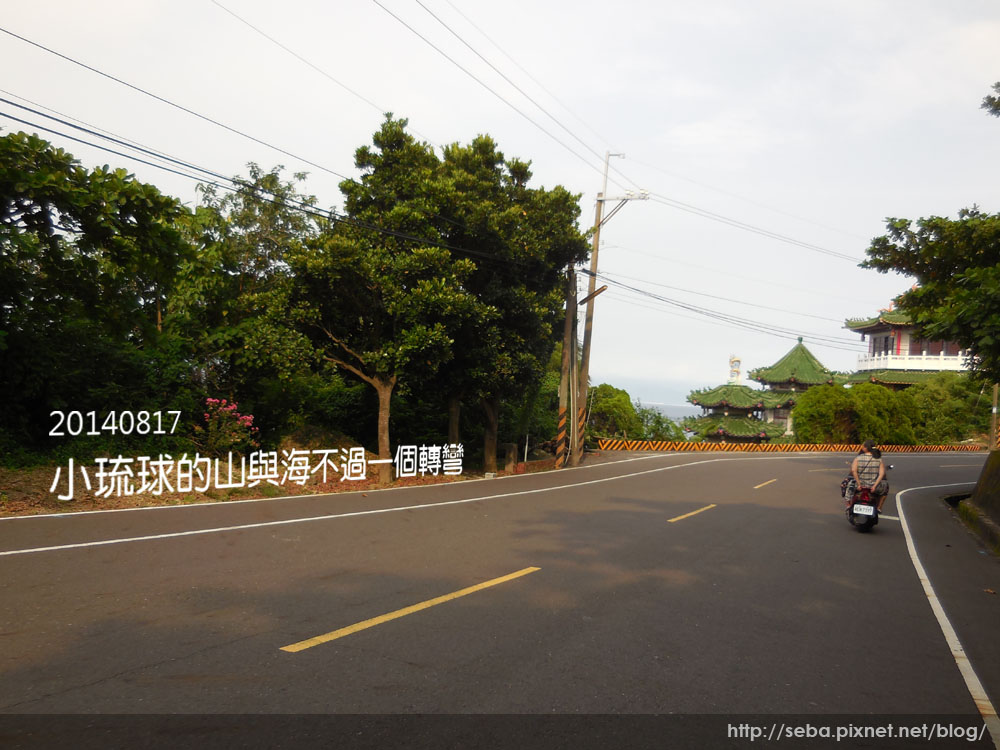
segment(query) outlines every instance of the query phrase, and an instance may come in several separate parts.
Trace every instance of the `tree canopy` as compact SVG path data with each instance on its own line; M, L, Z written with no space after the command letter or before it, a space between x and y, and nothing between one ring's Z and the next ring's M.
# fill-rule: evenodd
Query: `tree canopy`
M1000 82L994 83L992 88L996 95L987 94L984 98L980 108L985 110L991 115L1000 117Z
M927 381L901 391L894 391L874 383L861 383L848 388L839 385L812 387L801 395L793 411L793 423L797 441L805 443L859 443L867 439L886 444L952 444L979 437L987 431L990 412L990 402L980 382L963 373L942 372Z
M955 341L971 353L973 367L994 381L1000 380L1000 214L987 214L974 207L960 211L957 220L934 216L917 220L892 218L887 221L888 233L874 239L867 252L869 257L862 265L885 273L892 271L916 277L917 285L897 298L897 306L912 317L924 338Z
M405 433L443 444L445 400L466 398L486 406L486 420L462 428L484 437L484 462L490 467L499 435L548 441L554 428L559 366L551 363L562 313L564 268L586 257L587 245L576 224L579 198L560 188L532 187L528 162L505 158L489 135L437 150L408 134L406 120L389 117L354 157L361 177L343 181L344 213L325 211L299 189L304 175L283 176L280 166L267 172L255 165L226 187L202 186L200 204L191 210L122 170L84 168L65 152L24 133L0 137L0 453L9 458L11 447L52 450L47 434L49 410L181 409L190 422L221 398L240 403L240 413L255 416L262 442L271 446L296 426L319 426L376 444L381 459L392 459L389 426Z

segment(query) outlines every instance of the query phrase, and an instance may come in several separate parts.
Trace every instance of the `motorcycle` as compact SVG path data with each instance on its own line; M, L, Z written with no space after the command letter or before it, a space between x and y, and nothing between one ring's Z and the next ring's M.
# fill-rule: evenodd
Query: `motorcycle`
M842 495L846 502L846 514L848 522L860 532L868 532L878 524L879 512L877 508L877 499L872 493L873 488L867 487L856 488L853 477L849 477L842 482ZM894 467L891 465L885 465L886 472Z
M846 513L848 521L860 532L869 532L878 522L878 512L875 500L871 493L871 488L863 487L853 493L848 502Z

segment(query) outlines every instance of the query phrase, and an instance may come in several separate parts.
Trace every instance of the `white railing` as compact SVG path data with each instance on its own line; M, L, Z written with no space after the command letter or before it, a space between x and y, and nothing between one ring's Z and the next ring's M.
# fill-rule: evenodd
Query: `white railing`
M882 355L862 355L858 357L858 370L862 371L883 369L898 370L910 370L959 371L965 369L965 356L925 355Z

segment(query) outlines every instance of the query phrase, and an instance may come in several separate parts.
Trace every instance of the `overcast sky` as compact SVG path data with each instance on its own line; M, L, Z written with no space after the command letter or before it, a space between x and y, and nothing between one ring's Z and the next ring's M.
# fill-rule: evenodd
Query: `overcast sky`
M752 331L615 286L597 299L591 377L623 387L645 403L683 403L688 391L725 382L730 354L741 357L745 370L775 362L803 335L814 354L832 370L854 370L860 338L843 329L844 318L873 315L912 281L856 267L872 237L884 233L885 217L951 216L974 203L992 214L1000 210L1000 122L979 108L1000 73L1000 7L994 2L586 2L426 0L327 1L183 0L132 2L50 0L43 3L7 3L0 27L314 163L310 165L172 107L6 34L0 34L1 97L38 109L47 108L221 174L245 174L247 161L311 173L305 187L325 207L340 207L339 174L356 176L352 153L371 138L387 110L409 119L412 132L436 146L490 133L506 155L532 161L535 186L563 185L581 196L581 225L591 225L606 151L613 152L609 198L643 187L653 199L630 202L601 229L600 271L621 284L726 316L789 330L783 337ZM195 182L38 130L87 165L119 165L189 203L196 202ZM3 103L0 111L68 133L70 129ZM478 57L477 51L545 109L539 108ZM36 130L1 116L4 130Z

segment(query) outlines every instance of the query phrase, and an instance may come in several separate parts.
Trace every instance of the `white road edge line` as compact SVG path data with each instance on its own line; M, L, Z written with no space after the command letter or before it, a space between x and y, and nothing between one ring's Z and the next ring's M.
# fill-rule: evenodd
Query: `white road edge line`
M966 482L908 488L896 494L896 502L901 524L911 559L930 605L968 689L990 733L996 748L1000 749L1000 719L973 667L929 580L928 576L918 556L905 516L901 500L903 495L910 491L972 485L976 482Z
M66 512L0 517L0 522L45 518L64 518L84 515L101 514L110 514L141 511L172 510L185 508L208 507L224 507L243 504L298 499L316 498L335 494L341 496L364 493L369 494L409 489L413 487L389 487L333 493L306 493L288 496L251 498L239 500L211 501L173 505L161 505L114 509ZM691 454L679 453L659 453L654 455L634 457L565 468L561 470L565 472L630 462ZM462 482L450 482L441 484L462 484L487 481L494 482L502 480L531 476L531 474L517 474L490 479L484 478L460 480Z
M448 501L324 515L211 528L125 538L120 538L34 548L0 551L0 556L7 556L111 545L139 541L146 541L293 524L371 515L465 504L487 500L548 492L635 477L653 473L717 462L756 460L783 460L800 458L800 456L755 456L734 458L717 458L675 465L583 482Z

